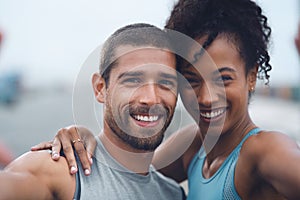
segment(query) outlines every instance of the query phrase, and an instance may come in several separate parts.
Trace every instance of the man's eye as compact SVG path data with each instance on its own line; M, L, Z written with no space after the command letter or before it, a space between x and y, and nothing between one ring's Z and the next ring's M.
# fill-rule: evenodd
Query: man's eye
M141 82L142 81L138 78L128 78L126 79L121 82L126 83L132 84L132 83L136 84Z
M172 81L166 80L162 80L158 82L160 83L158 84L163 85L168 87L172 86L171 87L175 86L175 83Z

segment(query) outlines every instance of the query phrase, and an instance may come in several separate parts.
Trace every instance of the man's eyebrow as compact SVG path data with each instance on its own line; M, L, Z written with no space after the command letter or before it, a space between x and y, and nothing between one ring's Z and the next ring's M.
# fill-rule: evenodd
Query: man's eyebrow
M166 73L160 73L160 76L164 78L176 80L174 81L177 81L177 76L172 74Z
M141 76L143 73L139 71L127 71L129 72L124 72L119 75L118 78L119 79L124 78L122 77L127 77L131 76L129 77L134 76Z
M213 72L214 75L216 75L220 73L225 71L232 72L236 72L236 70L232 68L228 67L224 67L220 68Z

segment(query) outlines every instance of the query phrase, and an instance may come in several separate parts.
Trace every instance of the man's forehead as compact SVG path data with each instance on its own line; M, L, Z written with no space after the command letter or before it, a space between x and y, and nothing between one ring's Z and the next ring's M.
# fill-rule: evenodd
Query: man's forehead
M121 45L117 47L114 54L115 54L115 58L118 58L125 55L130 54L138 53L143 52L164 51L171 53L171 51L169 49L165 48L157 47L149 45L138 46L130 45Z
M155 47L147 46L137 47L127 45L129 46L122 46L119 48L117 54L120 56L116 59L115 65L112 69L113 73L118 73L129 75L136 75L145 76L143 75L159 76L162 74L171 74L176 76L176 63L174 54L167 50Z
M146 64L150 64L165 65L169 67L174 68L176 67L175 57L173 53L166 49L158 48L159 47L145 46L140 47L130 46L120 46L122 47L118 48L114 56L113 60L115 64L115 65L120 66L137 66Z

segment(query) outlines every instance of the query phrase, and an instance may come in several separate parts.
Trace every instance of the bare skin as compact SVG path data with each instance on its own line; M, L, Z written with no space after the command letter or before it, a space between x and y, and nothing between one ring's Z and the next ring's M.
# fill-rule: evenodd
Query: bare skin
M274 131L268 131L262 130L259 134L249 137L243 145L236 165L234 181L236 190L242 199L300 199L300 150L297 144L285 134ZM221 76L231 76L225 81L226 105L227 113L221 135L218 141L211 151L207 152L207 156L202 169L203 177L208 178L215 174L232 151L240 142L247 133L256 126L252 121L248 112L248 93L255 87L257 70L255 67L246 77L242 62L233 44L224 38L218 37L207 50L214 60L220 69L228 65L231 69L227 72L222 72ZM199 121L200 129L193 142L183 155L174 162L159 171L179 182L187 179L187 170L192 159L202 145L202 140L206 135L206 120ZM158 151L154 156L153 164L159 166L161 161L173 153L170 149L174 149L174 143L177 143L176 147L179 147L184 137L193 137L188 134L194 131L195 127L190 126L176 133L182 135L182 137L176 137L177 141L168 142L175 138L169 138L169 140L163 144L165 149L169 149L169 151ZM220 101L222 93L208 94L207 88L201 86L198 90L201 94L197 101L204 111L206 106L212 103L223 105ZM209 69L202 70L203 74L207 72L207 76L215 73ZM59 150L59 146L55 146L56 149ZM84 152L82 155L87 156ZM207 83L208 87L211 83ZM85 134L89 134L87 130ZM185 77L188 79L192 77ZM42 145L39 147L46 147Z
M63 150L68 163L69 164L70 174L75 174L78 170L76 162L72 145L74 146L79 157L86 175L90 175L91 170L90 166L92 163L92 158L93 152L96 146L96 141L93 134L86 128L82 126L71 126L69 127L63 128L58 131L53 141L54 142L43 142L39 144L32 147L31 150L36 151L44 149L52 149L51 155L53 160L58 161L60 157L59 151ZM78 141L77 138L80 138L82 142L76 142L73 144L69 141ZM86 143L85 141L90 141Z
M243 145L237 162L234 179L236 190L242 199L299 199L300 171L300 150L298 145L291 139L287 135L273 131L261 131L259 134L251 136ZM215 174L232 151L247 133L256 126L252 121L248 112L248 90L255 86L256 78L256 71L249 72L245 80L243 75L245 73L242 67L242 63L235 49L223 38L221 37L216 39L213 43L207 50L210 56L212 56L218 67L227 66L231 67L232 73L221 73L221 76L229 76L224 83L226 96L227 112L222 133L218 141L212 150L207 155L202 171L204 178L210 178ZM186 180L188 167L192 159L203 143L201 139L205 137L206 125L206 121L200 120L200 129L199 134L186 152L176 162L161 170L164 174L173 178L178 181ZM223 105L223 103L218 103L222 97L222 93L211 94L204 87L197 90L203 95L197 99L200 106L200 110L205 110L205 105ZM181 132L182 135L193 132L193 127L189 127ZM154 161L157 161L169 155L155 155ZM206 73L206 69L201 69L202 75ZM182 97L189 96L187 90ZM243 93L245 91L245 97L238 95ZM194 77L186 76L188 80ZM209 77L209 70L205 77ZM211 82L206 85L212 85Z
M7 165L13 160L13 154L0 142L0 167L3 166L5 167Z
M38 152L30 152L25 154L17 159L7 166L4 170L0 172L0 179L2 180L0 183L0 199L72 199L75 191L75 176L68 173L68 165L65 159L61 158L58 162L52 161L49 151L40 151Z
M0 173L0 199L10 200L27 199L72 199L75 191L75 176L68 173L68 164L64 157L57 162L52 161L50 151L29 152L13 161L13 156L5 147L0 145L0 165L7 166ZM2 37L1 32L0 33L0 45Z
M105 115L103 134L98 136L112 157L129 170L144 175L148 174L149 167L151 163L154 150L144 147L154 143L154 149L159 145L161 140L157 138L163 138L164 130L162 127L167 127L174 112L177 98L177 78L175 68L175 57L171 52L161 49L145 46L145 49L136 50L119 57L118 62L111 71L109 85L99 73L94 73L92 79L93 87L95 96L98 102L105 104ZM0 171L0 199L72 199L74 195L76 186L75 175L71 175L76 169L70 168L65 157L61 158L56 162L51 158L59 158L57 149L52 155L47 151L28 152L15 160L2 171ZM136 145L142 145L137 147L132 145L129 141L120 139L116 134L121 134L113 123L109 124L108 118L112 117L112 113L116 114L120 118L119 123L124 122L123 124L128 130L122 134L134 135L137 139ZM133 115L128 115L125 109L128 105L145 106L154 106L165 105L157 113L149 114L141 111ZM167 114L152 121L146 120L137 120L135 115L143 116L144 115L151 116L163 112L162 109L168 110ZM74 143L75 147L83 144L76 138ZM142 137L144 133L154 135L145 139ZM131 156L134 153L146 153L138 156ZM82 150L78 155L88 156ZM70 151L69 147L64 147L65 153ZM85 170L85 174L89 175L89 171ZM77 130L70 128L77 133ZM133 49L131 45L127 47ZM126 152L121 155L120 152Z

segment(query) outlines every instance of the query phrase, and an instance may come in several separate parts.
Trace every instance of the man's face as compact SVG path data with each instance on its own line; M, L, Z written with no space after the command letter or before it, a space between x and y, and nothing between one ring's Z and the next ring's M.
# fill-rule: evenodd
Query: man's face
M125 142L136 149L152 151L161 143L164 133L171 121L174 111L177 99L177 74L175 68L175 56L171 53L165 50L150 48L144 48L129 52L119 57L116 64L110 72L109 82L105 89L105 106L104 117L105 123L110 130Z

